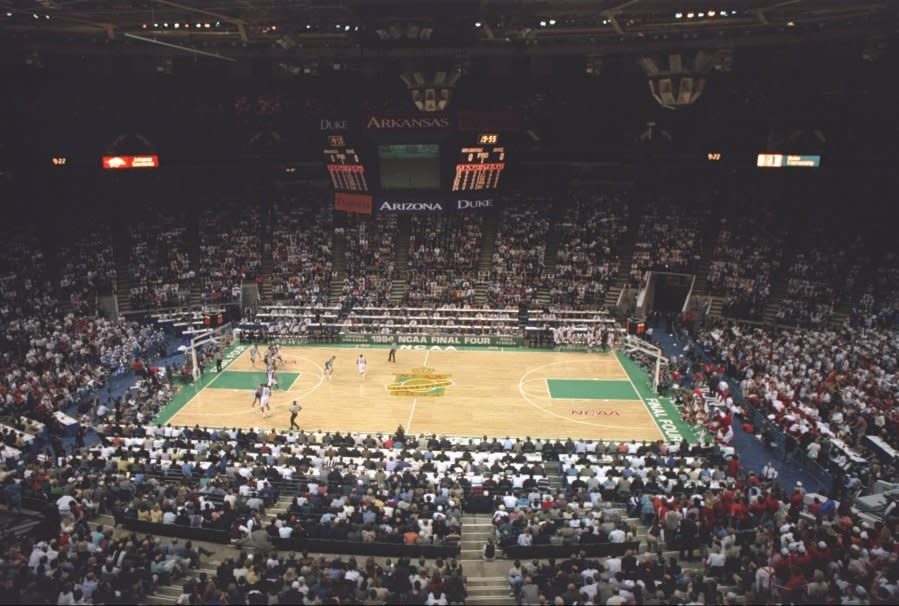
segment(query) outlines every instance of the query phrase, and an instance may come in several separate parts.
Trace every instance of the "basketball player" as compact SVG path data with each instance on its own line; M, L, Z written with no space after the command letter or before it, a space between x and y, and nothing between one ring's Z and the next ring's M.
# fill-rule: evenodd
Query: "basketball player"
M258 349L255 343L251 347L249 352L251 360L251 364L255 369L255 364L259 354Z
M364 381L366 377L366 361L363 355L361 353L357 360L357 364L359 373Z
M395 343L391 343L388 358L388 362L391 362L396 363L396 347Z
M260 400L260 407L263 417L266 417L266 412L270 412L270 406L271 388L266 385L263 385L262 392Z
M258 401L261 403L261 399L263 391L264 384L260 384L257 388L254 393L254 398L251 404L251 409L253 409Z
M332 380L334 370L333 366L336 356L332 355L324 364L324 372L328 379Z
M284 363L280 348L280 345L274 343L273 348L273 359L282 364Z
M268 387L270 388L274 387L275 388L279 388L279 383L277 378L276 371L274 365L273 365L267 370Z

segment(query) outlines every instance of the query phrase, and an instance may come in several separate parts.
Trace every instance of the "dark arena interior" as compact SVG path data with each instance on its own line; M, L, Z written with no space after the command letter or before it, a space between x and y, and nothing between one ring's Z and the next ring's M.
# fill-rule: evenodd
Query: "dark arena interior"
M898 1L885 0L0 0L0 453L0 604L414 604L425 605L899 604L899 237Z

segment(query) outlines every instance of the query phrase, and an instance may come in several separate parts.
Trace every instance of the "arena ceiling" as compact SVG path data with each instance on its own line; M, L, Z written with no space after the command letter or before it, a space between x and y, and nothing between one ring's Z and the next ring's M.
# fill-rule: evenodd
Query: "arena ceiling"
M363 60L446 58L457 60L495 56L602 56L697 48L729 48L827 42L854 39L870 40L873 48L896 32L898 3L890 0L759 0L752 1L580 0L526 2L521 0L331 0L0 0L0 49L58 53L156 55L161 52L205 54L228 60L268 57L275 61L316 58Z

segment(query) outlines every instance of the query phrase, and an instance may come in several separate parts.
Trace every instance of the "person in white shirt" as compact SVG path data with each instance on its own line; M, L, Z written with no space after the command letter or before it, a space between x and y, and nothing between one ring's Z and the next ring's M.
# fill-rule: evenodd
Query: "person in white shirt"
M366 377L366 360L363 354L360 354L357 360L357 364L359 373L364 381Z
M626 533L620 528L616 528L609 533L609 543L624 543L626 538Z
M715 547L713 551L708 556L706 560L706 564L709 568L710 574L720 579L723 575L727 558L726 556L719 547Z

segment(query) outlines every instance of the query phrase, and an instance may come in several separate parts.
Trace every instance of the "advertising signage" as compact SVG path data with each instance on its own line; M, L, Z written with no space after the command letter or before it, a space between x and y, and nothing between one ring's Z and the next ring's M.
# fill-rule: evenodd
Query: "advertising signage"
M341 132L350 130L350 121L346 119L324 118L319 118L319 130L332 132L337 131Z
M412 115L400 115L392 116L370 115L364 119L364 127L366 131L377 131L426 130L432 131L449 129L452 125L450 117L444 114L423 115L414 114Z
M335 210L363 214L371 215L373 202L372 196L367 194L357 194L341 192L335 192L335 202L334 206Z
M142 168L157 168L159 164L158 156L154 155L143 155L141 156L102 156L102 162L103 168L107 170L133 169Z
M417 196L413 195L379 196L375 199L375 212L379 213L420 214L429 214L463 212L488 210L497 207L497 198L490 196L467 196L431 194Z

